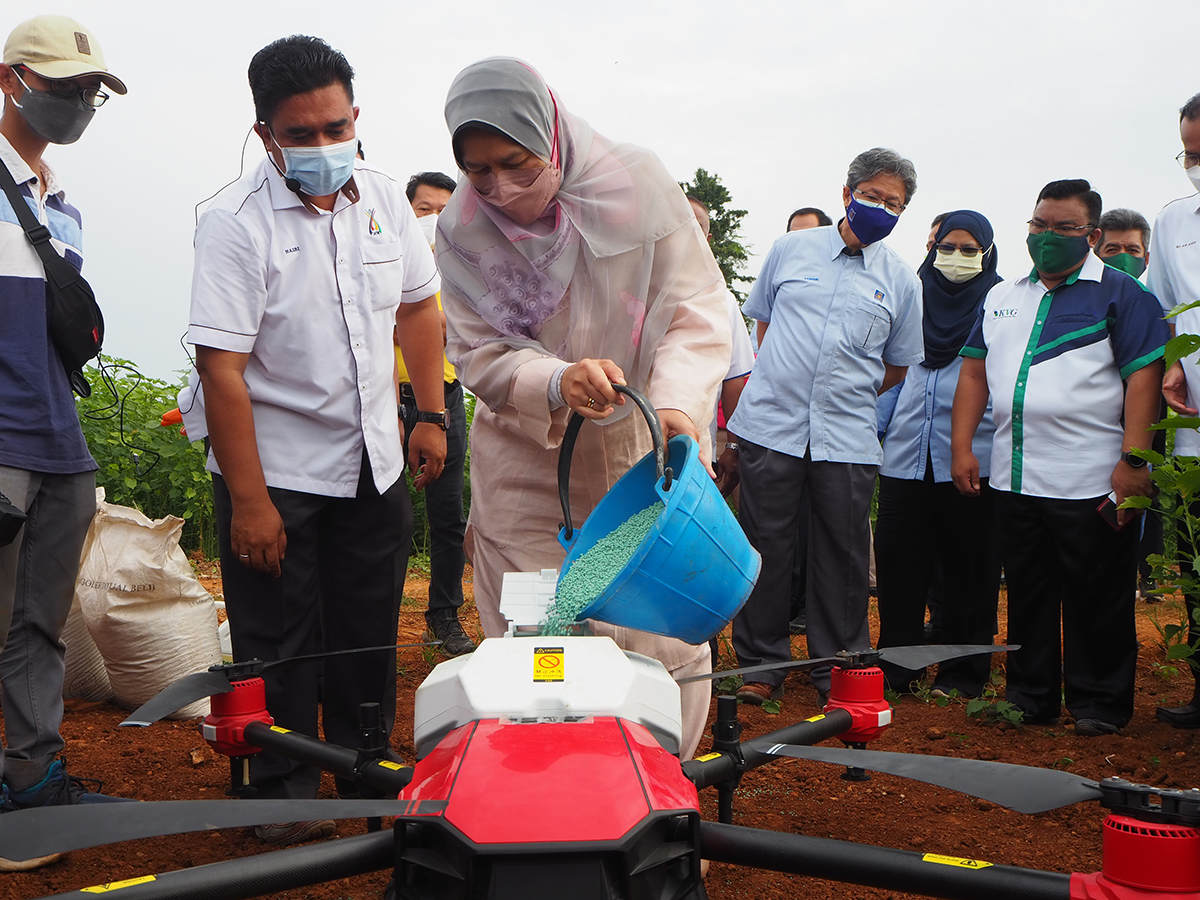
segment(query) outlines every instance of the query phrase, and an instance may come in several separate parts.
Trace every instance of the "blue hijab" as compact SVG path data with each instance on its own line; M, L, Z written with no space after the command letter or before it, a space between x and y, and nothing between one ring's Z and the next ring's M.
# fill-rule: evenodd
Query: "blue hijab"
M924 367L936 370L948 365L959 353L976 321L985 295L1001 279L996 272L997 260L992 227L986 217L972 210L958 210L948 214L936 233L935 242L917 272L923 284L923 325L925 352ZM967 282L956 284L948 280L933 265L936 255L936 245L950 232L959 229L968 231L985 250L982 272Z

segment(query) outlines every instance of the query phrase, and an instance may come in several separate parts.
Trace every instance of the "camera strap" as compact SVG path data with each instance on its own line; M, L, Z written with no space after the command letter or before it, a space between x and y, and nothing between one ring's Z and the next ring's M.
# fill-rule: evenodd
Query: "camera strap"
M89 285L78 270L53 248L50 230L40 223L20 191L7 165L0 159L0 184L28 240L41 260L46 278L46 305L49 336L57 349L73 390L84 398L90 395L90 387L82 372L82 365L100 353L104 332L103 316Z
M0 183L28 240L34 248L41 260L48 280L58 288L63 288L77 283L83 279L80 273L52 247L50 230L39 222L23 196L6 164L0 159Z

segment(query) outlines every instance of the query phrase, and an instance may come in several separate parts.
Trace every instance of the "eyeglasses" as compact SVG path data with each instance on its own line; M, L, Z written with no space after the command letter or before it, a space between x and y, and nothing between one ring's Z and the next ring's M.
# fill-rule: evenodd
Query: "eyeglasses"
M98 109L109 99L110 95L98 86L81 87L71 79L44 79L48 86L45 92L61 99L72 99L77 97L85 108ZM23 86L28 90L32 90L22 77L17 73L18 78Z
M983 248L968 245L964 246L959 246L952 243L940 243L935 245L936 249L940 252L946 253L961 252L964 257L969 258L973 258L978 254L986 252Z
M851 189L853 194L857 194L870 203L879 207L883 207L894 216L898 216L907 208L907 204L898 204L894 202L886 200L872 193L856 189Z
M1051 230L1055 233L1066 237L1077 235L1093 230L1096 226L1092 224L1077 225L1072 223L1059 223L1051 224L1035 218L1027 221L1030 234L1040 234L1047 230Z
M1200 153L1181 151L1174 159L1186 169L1200 165Z

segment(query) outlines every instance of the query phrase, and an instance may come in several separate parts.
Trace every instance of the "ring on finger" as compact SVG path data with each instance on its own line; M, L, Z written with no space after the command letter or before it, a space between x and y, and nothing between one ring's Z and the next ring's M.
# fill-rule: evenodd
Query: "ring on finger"
M586 403L587 409L595 409L596 405L595 399L589 396Z

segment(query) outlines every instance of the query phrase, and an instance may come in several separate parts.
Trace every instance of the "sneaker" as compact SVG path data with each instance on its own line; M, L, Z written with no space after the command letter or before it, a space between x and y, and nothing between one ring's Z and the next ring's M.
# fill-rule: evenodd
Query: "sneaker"
M336 830L335 821L328 819L259 825L254 827L254 833L257 838L265 843L276 845L294 844L334 835Z
M48 855L21 860L16 860L0 856L0 873L7 872L22 872L32 870L56 862L64 857L65 853L54 853ZM7 785L0 783L0 813L10 812L16 809L12 804Z
M1096 718L1084 718L1075 720L1075 733L1079 736L1092 737L1119 734L1120 730L1119 726Z
M52 763L45 776L35 785L19 791L8 789L8 796L13 808L22 809L50 806L114 802L132 802L130 798L112 796L86 789L85 782L101 787L100 782L68 775L65 768L65 759L58 759Z
M425 640L441 640L441 650L449 656L455 657L471 653L476 649L476 645L465 632L455 612L442 613L427 617L427 630L425 634Z

